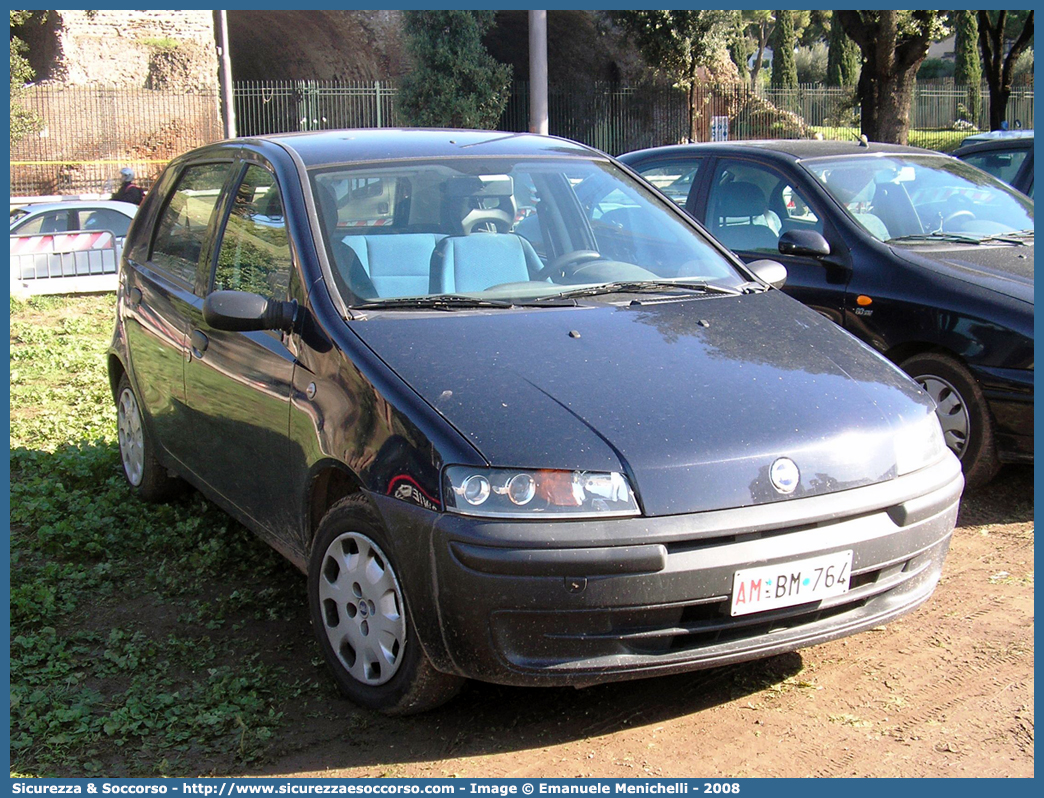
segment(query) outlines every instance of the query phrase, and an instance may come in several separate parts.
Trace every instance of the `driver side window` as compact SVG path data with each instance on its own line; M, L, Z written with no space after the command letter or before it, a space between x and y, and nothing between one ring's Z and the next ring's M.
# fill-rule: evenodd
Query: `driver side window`
M283 300L287 295L291 269L291 255L280 193L273 175L259 166L249 165L235 194L222 239L214 275L213 290L233 290L250 292Z
M803 194L778 172L762 165L743 161L721 160L717 166L708 197L707 224L713 234L731 250L778 253L778 240L781 234L789 230L810 230L823 233L823 222Z

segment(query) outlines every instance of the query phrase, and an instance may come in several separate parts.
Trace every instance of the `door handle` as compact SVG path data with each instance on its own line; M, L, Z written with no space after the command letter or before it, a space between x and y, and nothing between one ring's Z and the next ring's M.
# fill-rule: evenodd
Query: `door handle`
M132 307L136 307L141 303L143 296L141 290L137 287L132 287L128 293L129 302Z
M204 333L199 330L193 330L190 337L191 344L194 357L201 358L209 345L209 339Z

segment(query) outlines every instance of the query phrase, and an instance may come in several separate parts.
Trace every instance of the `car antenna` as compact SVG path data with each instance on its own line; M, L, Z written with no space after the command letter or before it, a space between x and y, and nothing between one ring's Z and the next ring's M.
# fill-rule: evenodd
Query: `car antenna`
M869 142L867 136L864 134L860 134L859 139L858 137L859 142L859 146L864 147L869 147Z

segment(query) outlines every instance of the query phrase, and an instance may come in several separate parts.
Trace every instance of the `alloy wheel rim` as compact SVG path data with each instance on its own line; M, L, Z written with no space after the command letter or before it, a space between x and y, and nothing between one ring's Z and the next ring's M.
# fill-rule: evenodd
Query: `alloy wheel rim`
M121 393L118 405L118 438L121 457L126 476L131 485L137 487L142 483L144 468L144 437L139 409L133 392L128 388Z
M923 375L915 378L916 382L927 392L937 405L936 413L942 427L945 444L961 459L966 451L971 425L970 416L964 399L951 383L935 375Z
M375 686L384 684L392 678L401 666L406 642L406 628L403 596L396 576L386 556L373 541L361 533L349 532L339 536L328 546L323 558L318 579L320 608L325 633L333 651L348 674L360 683Z

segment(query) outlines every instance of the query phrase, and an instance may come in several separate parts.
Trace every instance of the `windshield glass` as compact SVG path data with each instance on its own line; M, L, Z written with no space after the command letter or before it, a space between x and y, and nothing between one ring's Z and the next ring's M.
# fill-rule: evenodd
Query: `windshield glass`
M336 286L347 305L377 306L392 299L401 308L404 298L424 298L430 307L433 297L469 298L496 307L527 300L550 300L586 285L675 281L712 284L726 289L744 285L746 278L670 205L609 162L574 159L514 159L474 157L346 166L312 170L310 177Z
M1014 232L1033 231L1033 202L981 171L953 158L927 155L859 156L809 160L801 162L865 230L881 241L916 240L931 236L948 236L978 240Z

